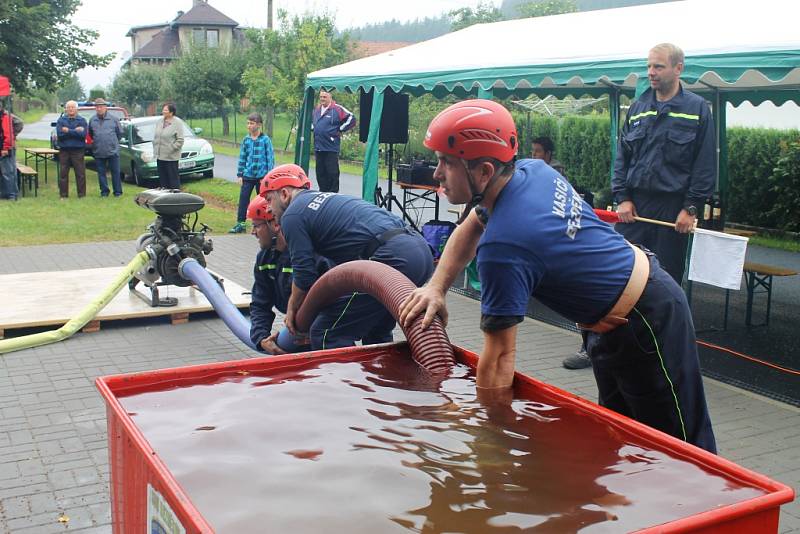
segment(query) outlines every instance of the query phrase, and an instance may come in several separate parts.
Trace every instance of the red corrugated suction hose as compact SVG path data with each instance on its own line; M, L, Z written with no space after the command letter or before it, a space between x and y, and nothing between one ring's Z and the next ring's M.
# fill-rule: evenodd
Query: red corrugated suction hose
M340 297L355 291L369 294L382 303L395 319L397 319L400 305L416 287L407 277L392 267L375 261L358 260L339 265L325 273L310 289L296 317L297 328L302 331L307 331L319 311ZM412 357L427 370L433 373L443 373L448 371L455 362L453 349L439 317L426 329L421 328L422 316L419 316L408 329L403 329L411 350Z

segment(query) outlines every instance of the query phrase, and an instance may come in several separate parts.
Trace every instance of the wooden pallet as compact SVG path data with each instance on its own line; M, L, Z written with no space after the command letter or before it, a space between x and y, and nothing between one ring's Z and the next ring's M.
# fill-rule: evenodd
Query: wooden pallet
M62 326L102 293L119 275L121 267L0 275L0 293L3 297L0 306L0 340L7 330L33 327ZM171 307L152 307L130 291L126 285L97 316L84 327L83 332L97 332L102 322L135 318L169 316L173 324L186 323L192 313L213 311L213 307L199 290L191 287L164 286L159 288L160 297L177 297L178 305ZM236 307L248 309L251 301L249 291L229 280L223 280L226 294ZM149 289L140 283L136 289L149 296Z

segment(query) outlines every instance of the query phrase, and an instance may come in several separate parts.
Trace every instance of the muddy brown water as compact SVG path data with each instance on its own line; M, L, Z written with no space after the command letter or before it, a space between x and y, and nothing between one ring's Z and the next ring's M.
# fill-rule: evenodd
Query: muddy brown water
M658 449L596 416L571 406L563 406L543 392L537 398L477 399L473 371L459 364L450 378L440 383L429 380L410 359L381 355L362 361L305 362L257 375L237 373L190 385L176 384L119 398L121 403L199 510L219 533L272 532L298 534L320 532L379 533L404 532L492 533L521 532L623 532L651 526L757 496L765 492L703 468L668 450Z

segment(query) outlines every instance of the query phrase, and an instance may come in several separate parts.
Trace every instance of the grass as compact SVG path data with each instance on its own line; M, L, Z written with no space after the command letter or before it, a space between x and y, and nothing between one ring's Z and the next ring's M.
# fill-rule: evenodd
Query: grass
M799 241L768 236L761 236L757 235L749 238L749 244L796 253L800 252L800 243Z
M49 111L43 108L36 108L23 112L14 114L21 118L25 124L31 124L39 121L47 112Z
M229 116L229 135L222 135L223 129L222 119L218 117L207 119L186 119L191 128L203 128L201 136L210 141L220 141L238 144L247 133L246 121L247 113L237 113ZM274 117L272 142L276 150L284 150L292 121L291 114L278 114ZM293 150L294 144L293 137L288 148ZM239 148L235 148L236 156Z
M48 184L44 183L43 168L40 162L39 192L37 197L30 196L22 197L16 202L0 201L0 246L39 245L61 243L93 242L134 239L144 232L149 224L156 218L154 213L135 204L134 197L143 189L128 183L123 185L124 195L119 198L100 198L96 172L87 168L87 196L81 199L77 198L73 172L70 173L70 197L63 201L59 200L57 181L57 168L54 162L48 162ZM225 233L235 222L236 203L238 199L238 184L215 179L194 179L186 182L185 189L205 197L208 205L200 212L200 221L215 230L212 235ZM24 160L24 147L47 146L47 142L20 140L17 157L20 162Z

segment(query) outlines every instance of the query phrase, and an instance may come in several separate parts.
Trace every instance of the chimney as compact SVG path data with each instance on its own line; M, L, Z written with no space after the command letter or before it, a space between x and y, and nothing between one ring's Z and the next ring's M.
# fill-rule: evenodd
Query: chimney
M205 0L193 0L193 8L197 6L199 4L204 4L208 2Z

